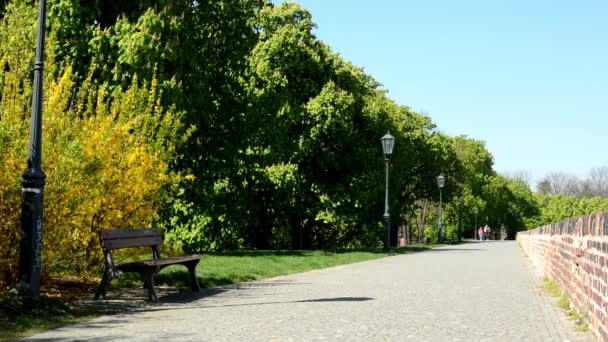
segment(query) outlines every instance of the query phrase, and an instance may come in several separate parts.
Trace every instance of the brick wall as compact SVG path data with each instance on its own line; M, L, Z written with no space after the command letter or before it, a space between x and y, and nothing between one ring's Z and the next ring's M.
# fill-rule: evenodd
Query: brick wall
M608 265L608 212L604 212L571 219L518 233L517 239L535 266L543 271L545 275L556 281L569 297L571 302L587 320L591 331L597 340L608 341L608 285L607 281Z

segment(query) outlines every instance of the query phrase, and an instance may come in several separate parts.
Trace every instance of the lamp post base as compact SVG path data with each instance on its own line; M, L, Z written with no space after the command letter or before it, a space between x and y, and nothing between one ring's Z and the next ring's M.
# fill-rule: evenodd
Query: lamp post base
M45 180L45 176L42 170L34 170L28 169L23 176L22 201L22 238L20 244L19 273L19 286L24 296L28 298L38 299L40 295L40 285L41 269L42 235L43 203L43 193Z
M386 212L383 216L383 217L385 224L385 235L384 248L385 250L390 248L390 215L387 213Z
M443 240L443 236L442 227L441 224L438 228L438 243L441 243Z

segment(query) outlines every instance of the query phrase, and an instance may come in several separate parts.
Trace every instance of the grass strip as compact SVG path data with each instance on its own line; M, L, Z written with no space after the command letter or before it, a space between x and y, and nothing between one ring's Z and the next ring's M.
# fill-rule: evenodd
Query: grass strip
M242 282L252 281L284 275L375 259L393 255L405 254L427 250L446 245L444 244L417 244L401 248L394 248L387 251L381 249L341 250L329 251L313 250L281 250L277 251L265 250L246 250L210 253L205 253L196 270L200 284L206 288ZM189 277L186 269L179 265L173 265L162 270L156 278L156 284L163 286L190 287ZM143 284L138 274L128 273L111 283L117 287L138 286Z
M404 248L392 249L386 252L380 249L325 251L239 251L224 253L214 253L205 255L203 259L197 268L197 273L201 278L204 287L209 287L268 278L283 275L302 272L386 257L392 255L405 254L429 249L440 245L413 245ZM186 270L182 267L171 266L159 274L158 283L164 282L168 285L179 285L188 286L189 283Z
M589 328L588 324L580 314L574 307L570 305L570 302L567 296L559 287L557 283L553 280L545 277L543 281L543 288L547 294L558 299L557 305L565 312L569 319L574 321L577 325L577 330L581 332L587 332Z

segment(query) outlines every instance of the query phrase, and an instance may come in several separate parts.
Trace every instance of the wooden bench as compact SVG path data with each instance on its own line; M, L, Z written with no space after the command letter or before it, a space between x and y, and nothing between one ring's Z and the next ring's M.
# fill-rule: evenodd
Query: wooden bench
M105 270L101 281L94 298L96 301L100 296L106 298L106 291L109 286L112 279L118 276L123 272L135 272L140 273L144 281L144 286L148 291L148 299L153 302L157 302L157 296L154 286L154 279L157 273L163 268L171 265L180 264L186 266L189 272L190 276L192 290L196 292L200 291L200 287L196 278L195 269L201 258L199 255L186 255L184 256L161 258L158 247L163 242L163 238L160 232L157 228L148 228L146 229L130 229L106 230L100 232L100 242L103 250L105 263ZM152 259L116 264L114 262L112 251L116 249L140 247L146 247L150 245L152 252Z

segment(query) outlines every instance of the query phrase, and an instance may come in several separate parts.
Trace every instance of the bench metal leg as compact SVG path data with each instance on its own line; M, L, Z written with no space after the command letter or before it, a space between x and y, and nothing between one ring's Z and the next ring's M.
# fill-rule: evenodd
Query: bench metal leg
M143 287L144 289L148 289L149 287L149 280L146 272L139 272L141 277L143 280Z
M156 271L148 271L146 272L142 272L142 275L144 279L144 287L146 287L148 291L148 300L154 303L156 303L158 299L157 296L154 286L154 278Z
M192 291L196 292L200 292L200 287L198 281L196 277L196 273L195 271L196 267L200 260L194 260L194 261L186 263L185 265L188 269L189 272Z
M104 272L104 274L100 283L96 291L94 298L94 300L98 300L100 297L106 298L106 293L107 289L109 286L112 278L111 276L111 272L106 268Z

